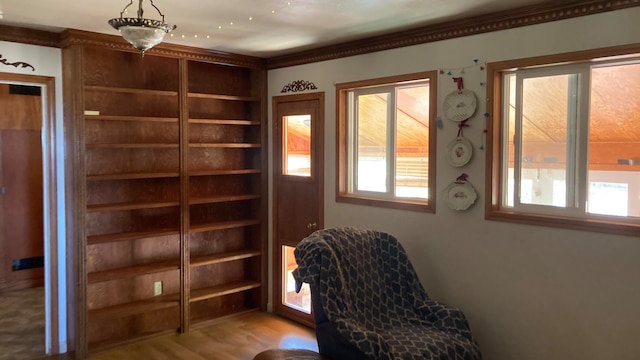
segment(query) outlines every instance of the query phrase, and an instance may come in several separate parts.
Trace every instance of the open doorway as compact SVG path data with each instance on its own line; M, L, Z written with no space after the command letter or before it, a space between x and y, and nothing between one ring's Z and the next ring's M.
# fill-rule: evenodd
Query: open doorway
M0 280L0 329L0 346L3 350L0 359L29 359L59 352L58 340L57 227L54 129L54 77L0 73Z

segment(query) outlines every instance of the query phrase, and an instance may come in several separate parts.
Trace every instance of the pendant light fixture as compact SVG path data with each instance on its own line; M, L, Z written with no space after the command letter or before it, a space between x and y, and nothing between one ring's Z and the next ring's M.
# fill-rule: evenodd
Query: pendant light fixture
M128 7L132 5L134 0L130 0L130 2L122 11L119 18L114 18L108 21L111 26L120 32L123 38L133 45L136 49L140 50L143 56L146 51L161 42L166 34L175 29L177 25L172 25L165 23L164 16L154 4L152 0L150 0L151 6L153 6L161 17L161 20L156 20L143 18L143 12L142 4L144 0L138 0L138 9L136 18L127 18L123 17Z

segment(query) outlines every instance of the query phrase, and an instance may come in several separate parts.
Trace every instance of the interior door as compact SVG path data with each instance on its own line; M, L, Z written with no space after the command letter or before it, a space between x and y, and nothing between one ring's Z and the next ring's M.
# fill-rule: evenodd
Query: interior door
M0 206L0 243L3 268L0 272L0 289L4 288L15 289L42 286L44 278L43 262L44 258L43 185L42 150L42 116L40 87L18 85L0 84L0 104L3 108L0 112Z
M43 227L42 167L41 148L41 136L40 131L19 130L2 130L0 134L2 166L2 202L4 217L4 233L6 276L5 280L9 283L31 280L20 287L42 286L44 274L42 263L44 254ZM23 269L32 265L31 269ZM30 262L37 263L34 267Z
M323 227L323 166L324 92L273 97L274 191L274 242L274 272L274 290L273 308L274 312L300 322L312 325L313 321L311 313L311 298L309 288L306 284L300 293L294 292L295 285L291 272L297 267L293 253L298 242L316 230Z

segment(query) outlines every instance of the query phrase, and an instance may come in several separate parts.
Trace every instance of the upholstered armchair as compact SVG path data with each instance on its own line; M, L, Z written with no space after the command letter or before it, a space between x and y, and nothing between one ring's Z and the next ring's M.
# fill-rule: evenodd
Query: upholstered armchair
M419 280L403 248L394 236L382 232L349 228L335 228L317 231L301 241L297 246L294 254L299 267L293 273L298 290L304 281L310 285L319 352L323 355L336 359L481 359L481 354L464 315L460 310L443 305L429 298Z

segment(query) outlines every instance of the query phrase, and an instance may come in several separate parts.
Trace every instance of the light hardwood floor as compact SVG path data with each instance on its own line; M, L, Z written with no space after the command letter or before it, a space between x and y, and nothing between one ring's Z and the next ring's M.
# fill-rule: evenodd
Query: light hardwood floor
M44 287L25 289L12 291L0 292L0 360L28 360L43 356L45 352L45 320Z
M318 350L313 329L295 323L275 315L259 312L254 312L243 316L227 319L209 326L200 328L183 334L174 334L157 337L102 352L91 356L89 360L222 360L249 360L262 351L273 348Z

